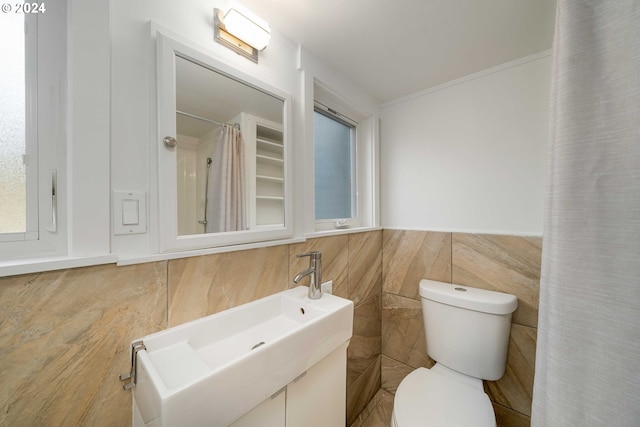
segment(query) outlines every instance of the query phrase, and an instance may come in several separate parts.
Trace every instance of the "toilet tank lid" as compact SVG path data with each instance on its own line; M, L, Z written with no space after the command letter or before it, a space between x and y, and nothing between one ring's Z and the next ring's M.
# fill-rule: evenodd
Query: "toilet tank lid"
M422 279L419 286L419 292L421 297L434 301L458 307L481 312L501 315L513 313L518 305L517 298L513 295L505 293L466 286L430 280Z

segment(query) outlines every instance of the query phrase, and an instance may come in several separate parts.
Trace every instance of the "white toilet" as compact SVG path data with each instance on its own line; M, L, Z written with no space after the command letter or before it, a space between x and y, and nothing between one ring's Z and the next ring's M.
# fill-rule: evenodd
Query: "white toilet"
M396 391L392 416L391 427L438 426L483 427L496 427L494 411L489 398L483 389L482 379L496 380L504 375L512 314L517 307L517 299L514 295L424 279L419 282L428 355L437 362L431 369L418 368L403 379Z

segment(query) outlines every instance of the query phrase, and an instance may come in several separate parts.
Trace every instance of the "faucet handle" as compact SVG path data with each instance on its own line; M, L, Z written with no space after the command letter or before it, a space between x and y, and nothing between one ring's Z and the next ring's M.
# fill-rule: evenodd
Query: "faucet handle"
M322 255L320 251L312 251L312 252L301 254L297 254L296 257L300 258L307 257L307 256L311 258L311 260L320 260Z

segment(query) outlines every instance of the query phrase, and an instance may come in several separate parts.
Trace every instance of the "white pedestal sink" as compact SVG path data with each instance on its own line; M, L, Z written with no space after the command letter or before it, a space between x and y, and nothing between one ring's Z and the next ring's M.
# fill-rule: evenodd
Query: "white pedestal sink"
M317 300L307 299L308 287L298 287L142 338L146 350L137 352L137 385L133 387L134 411L134 426L227 426L280 390L335 350L350 340L353 326L353 302L327 293Z

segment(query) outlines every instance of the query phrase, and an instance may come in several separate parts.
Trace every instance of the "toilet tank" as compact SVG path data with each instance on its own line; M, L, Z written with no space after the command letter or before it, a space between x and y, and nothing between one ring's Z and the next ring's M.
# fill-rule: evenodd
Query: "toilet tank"
M517 307L517 299L514 295L459 285L423 279L419 284L423 313L427 350L430 357L440 364L466 375L487 380L498 380L504 373L505 369L512 314Z

